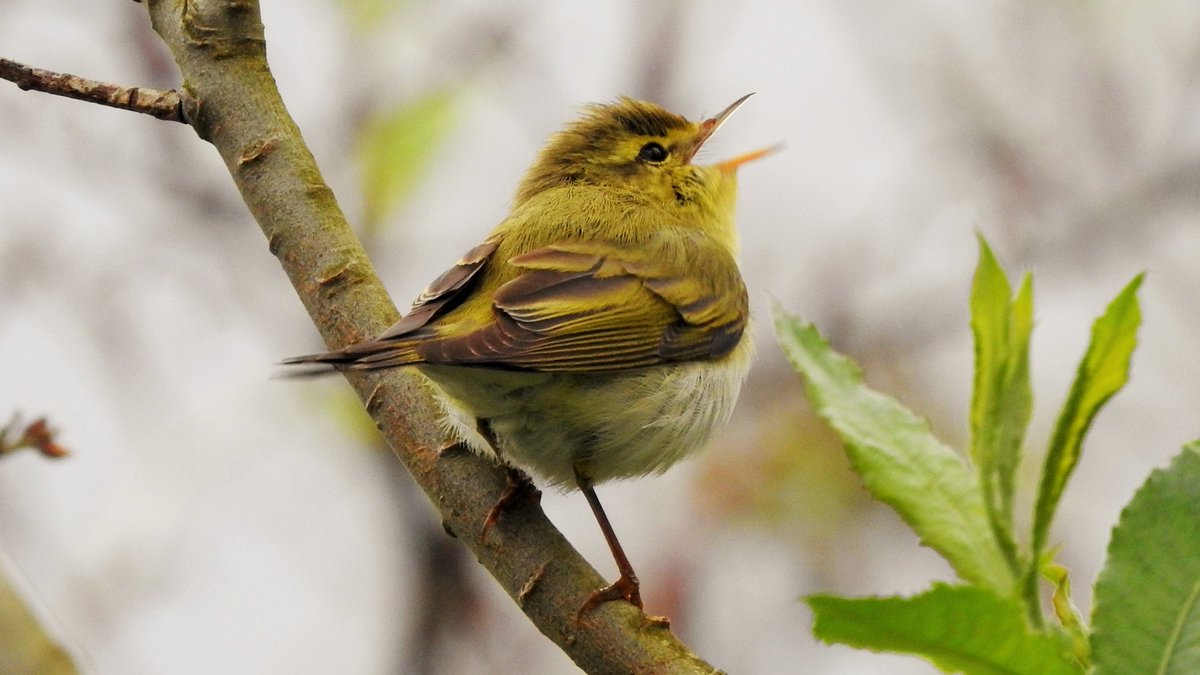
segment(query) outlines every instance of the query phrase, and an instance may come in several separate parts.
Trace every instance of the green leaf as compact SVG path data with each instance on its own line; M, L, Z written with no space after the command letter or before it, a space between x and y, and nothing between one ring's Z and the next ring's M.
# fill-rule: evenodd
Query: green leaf
M341 0L340 4L348 17L351 27L362 33L378 32L388 15L411 3L400 0Z
M978 483L961 458L932 435L926 422L892 399L864 386L858 365L833 351L815 328L788 316L776 305L775 327L782 349L794 368L806 378L809 399L815 409L842 438L852 465L874 497L892 506L920 537L922 542L943 555L962 579L1006 594L1013 591L1015 577L992 535Z
M971 293L971 325L975 342L975 381L970 418L972 437L970 453L979 477L990 522L1003 551L1015 570L1020 566L1013 530L1013 497L1015 490L1015 475L1021 459L1021 447L1032 409L1032 392L1029 373L1029 340L1032 327L1032 278L1026 274L1014 300L1006 276L984 239L979 236L980 258Z
M1050 525L1064 488L1079 459L1083 440L1096 413L1127 382L1132 352L1136 343L1136 334L1141 318L1136 294L1144 275L1138 275L1112 301L1103 315L1093 324L1091 341L1059 417L1048 449L1036 503L1033 526L1031 578L1036 578L1037 561L1045 545Z
M363 174L364 226L369 230L375 228L408 198L417 185L419 179L426 170L435 151L441 145L452 129L455 97L451 91L443 90L425 95L409 103L384 112L367 122L359 138L359 156Z
M978 587L935 584L931 590L914 597L848 599L830 596L810 596L807 600L814 613L814 634L820 639L872 650L916 654L928 659L945 672L978 675L1077 675L1082 672L1064 651L1062 640L1054 635L1031 631L1025 621L1023 606L1017 601Z
M1048 551L1042 565L1043 574L1054 586L1051 601L1055 614L1069 639L1077 663L1090 664L1090 647L1088 631L1078 610L1071 599L1071 586L1069 569L1052 561L1057 551Z
M1126 675L1146 673L1161 675L1193 675L1200 672L1200 440L1187 446L1167 469L1154 471L1121 514L1108 549L1108 558L1096 584L1093 618L1092 649L1096 675Z

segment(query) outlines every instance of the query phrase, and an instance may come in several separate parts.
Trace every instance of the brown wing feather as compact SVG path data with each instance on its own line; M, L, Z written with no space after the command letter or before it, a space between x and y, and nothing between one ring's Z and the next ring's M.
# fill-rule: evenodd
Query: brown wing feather
M408 313L374 340L355 344L340 350L285 359L284 364L318 363L331 365L336 368L369 369L389 367L420 362L421 358L412 348L419 340L430 337L427 332L421 330L458 305L468 296L479 274L499 245L499 238L492 237L468 251L456 264L438 277L417 297Z
M492 299L493 321L462 335L439 336L439 319L458 307L474 290L481 273L500 246L496 236L469 251L457 264L434 281L415 301L412 311L375 340L335 352L296 359L292 362L321 362L357 369L372 369L419 363L524 369L552 372L603 372L649 366L674 361L722 359L739 343L747 323L749 301L734 262L723 250L685 251L691 258L680 258L680 251L637 251L614 245L563 243L537 249L507 260L518 274L499 287ZM692 273L703 266L704 276Z
M518 368L557 372L597 372L641 367L672 361L718 359L729 353L742 336L747 320L747 297L731 259L718 261L728 275L716 278L735 284L735 294L724 294L675 265L614 246L601 247L559 244L514 257L509 263L526 271L499 288L494 297L495 321L465 335L423 341L414 348L422 360L429 363Z
M474 247L458 260L454 267L447 270L431 283L414 301L410 312L379 336L374 342L392 340L412 333L454 308L467 296L474 281L500 243L498 238L493 237Z

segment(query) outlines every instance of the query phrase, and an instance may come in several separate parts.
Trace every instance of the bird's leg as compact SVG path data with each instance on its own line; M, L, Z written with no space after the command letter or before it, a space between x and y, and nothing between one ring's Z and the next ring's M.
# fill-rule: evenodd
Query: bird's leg
M485 519L479 538L481 544L489 532L496 523L503 512L522 499L528 498L533 499L535 503L540 502L541 494L527 474L507 463L501 454L498 441L488 420L483 418L477 418L476 423L477 430L484 438L492 448L495 455L505 470L509 485L489 511Z
M609 547L621 576L612 584L593 593L585 602L577 614L577 622L581 621L586 614L597 606L606 602L623 599L642 610L643 604L640 595L640 587L638 579L618 539L594 490L588 480L577 476L578 486L586 497Z

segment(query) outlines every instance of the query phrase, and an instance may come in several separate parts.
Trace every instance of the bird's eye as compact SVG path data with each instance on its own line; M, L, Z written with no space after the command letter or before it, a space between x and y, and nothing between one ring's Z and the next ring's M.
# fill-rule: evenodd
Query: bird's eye
M642 146L639 151L637 158L640 161L655 163L659 163L665 161L668 156L668 151L660 144L656 142L649 142Z

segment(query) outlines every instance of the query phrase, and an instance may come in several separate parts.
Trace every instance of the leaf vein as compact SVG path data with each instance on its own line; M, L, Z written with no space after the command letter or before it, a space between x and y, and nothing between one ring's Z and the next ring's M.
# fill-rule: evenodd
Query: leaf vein
M1181 607L1163 650L1162 658L1156 671L1156 675L1163 675L1167 673L1183 630L1188 618L1196 607L1198 599L1200 599L1200 579L1193 584L1190 592Z

